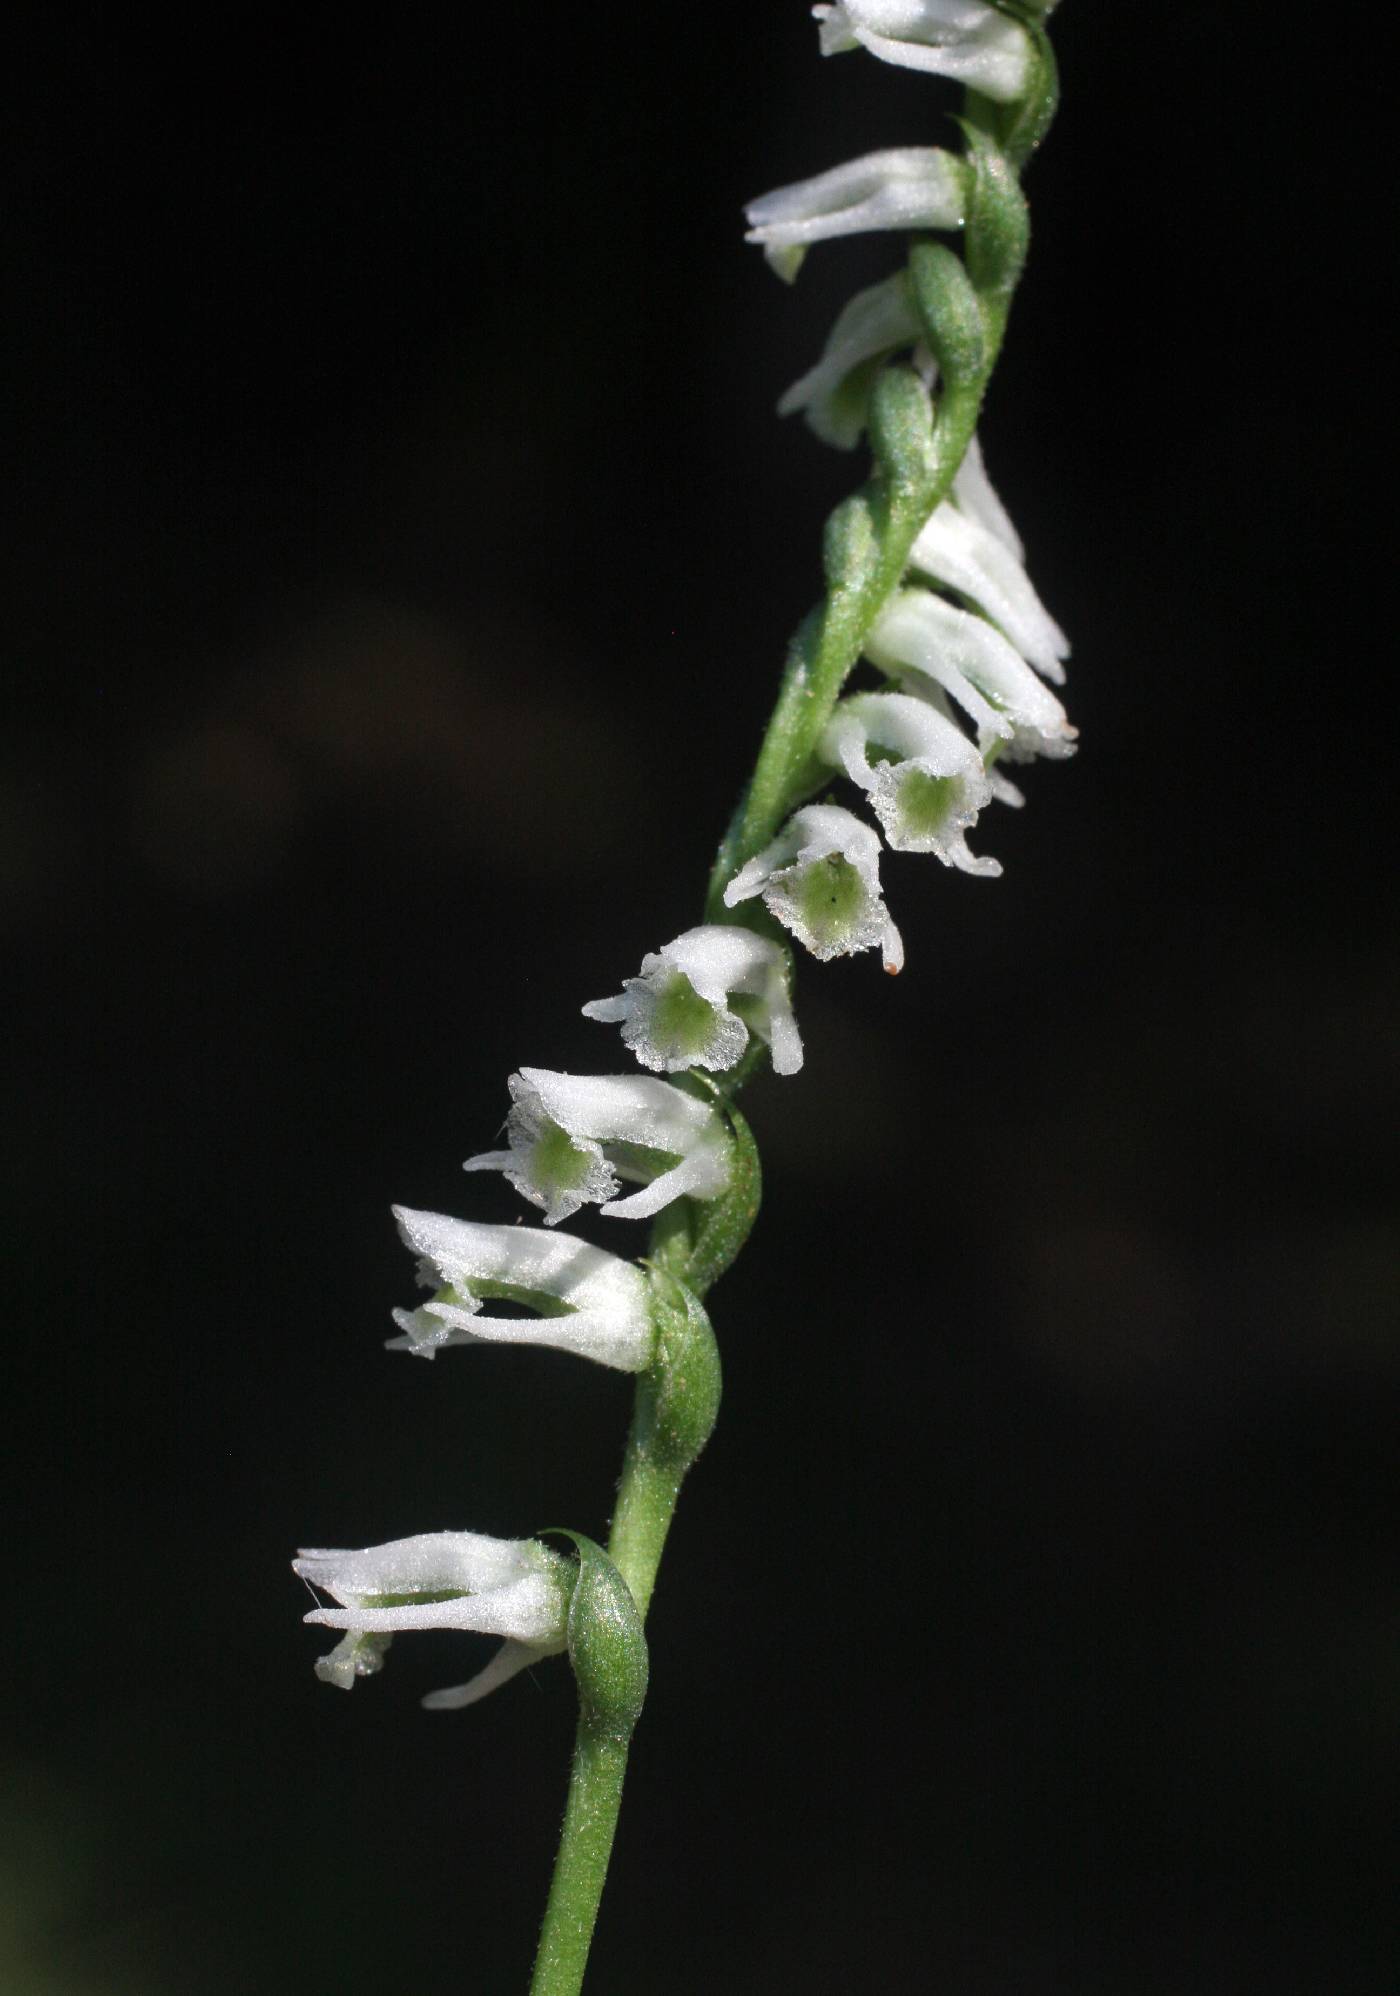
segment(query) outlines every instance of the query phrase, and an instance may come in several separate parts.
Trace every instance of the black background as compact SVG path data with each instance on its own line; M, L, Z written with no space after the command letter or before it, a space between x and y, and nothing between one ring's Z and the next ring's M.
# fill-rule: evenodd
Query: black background
M463 1638L400 1639L383 1677L344 1697L317 1684L289 1552L439 1528L605 1530L628 1382L550 1353L457 1352L430 1368L382 1353L388 1307L413 1297L388 1200L509 1219L509 1190L456 1168L495 1133L511 1068L616 1066L618 1042L577 1012L696 916L709 854L754 751L789 629L816 593L819 521L861 471L771 411L851 289L891 268L890 240L832 245L786 291L739 238L742 200L865 149L940 139L952 92L860 57L823 64L799 0L747 10L629 8L150 18L68 9L12 74L7 262L18 281L12 386L21 507L7 549L14 713L0 757L0 904L15 1019L4 1205L12 1225L8 1680L0 1721L0 1985L31 1995L522 1989L562 1797L572 1696L558 1664L457 1718L416 1706L486 1653ZM1381 1573L1398 1242L1381 1183L1395 1124L1397 952L1376 855L1389 807L1391 650L1367 601L1390 545L1382 509L1363 506L1394 344L1373 284L1387 95L1358 14L1294 42L1286 10L1073 4L1055 21L1066 101L1029 181L1036 240L982 433L1044 597L1072 634L1077 760L1031 771L1029 809L983 821L1007 875L991 885L897 856L885 868L910 967L895 983L870 959L800 970L807 1070L750 1094L770 1186L755 1242L712 1299L727 1370L721 1429L685 1495L651 1623L654 1671L594 1962L601 1993L945 1988L962 1996L1381 1991L1400 1657Z

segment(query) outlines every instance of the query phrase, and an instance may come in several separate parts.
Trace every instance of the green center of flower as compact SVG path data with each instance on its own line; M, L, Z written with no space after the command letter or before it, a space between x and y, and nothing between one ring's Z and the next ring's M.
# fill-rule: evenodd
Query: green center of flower
M791 905L818 947L838 945L846 941L859 926L867 910L867 889L857 868L839 852L808 863L790 883Z
M530 1152L529 1169L532 1180L547 1197L577 1190L585 1183L594 1160L589 1153L577 1145L563 1128L548 1118L543 1118Z
M707 1045L713 1033L716 1013L714 1005L699 995L684 972L675 971L656 992L651 1023L651 1036L661 1053L669 1057L698 1055Z
M908 837L924 839L936 836L944 830L957 803L958 785L955 777L932 775L921 769L910 767L903 774L898 785L897 802L902 831Z

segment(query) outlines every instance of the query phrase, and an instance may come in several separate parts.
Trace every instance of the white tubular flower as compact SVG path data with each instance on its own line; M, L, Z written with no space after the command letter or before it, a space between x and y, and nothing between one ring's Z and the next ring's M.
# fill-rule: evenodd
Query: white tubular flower
M794 281L808 247L818 241L873 230L951 229L963 225L965 202L965 170L961 159L939 148L911 147L876 152L757 198L744 210L751 227L745 239L762 245L771 268L787 282Z
M499 1169L523 1196L542 1209L550 1226L588 1202L601 1202L604 1215L628 1218L647 1218L681 1195L710 1199L723 1191L728 1179L730 1147L724 1123L713 1107L667 1082L636 1076L594 1077L525 1068L508 1080L513 1104L507 1120L508 1149L474 1156L463 1167L469 1171ZM644 1190L622 1199L615 1199L619 1177L642 1183Z
M314 1666L321 1679L348 1690L356 1677L377 1670L393 1633L447 1628L496 1635L507 1639L486 1667L466 1684L428 1695L424 1705L441 1708L469 1705L536 1660L565 1650L570 1584L569 1562L534 1540L508 1541L466 1532L439 1532L416 1536L357 1551L302 1549L292 1565L301 1578L342 1605L315 1609L304 1620L346 1632L342 1642Z
M733 1067L748 1045L750 1027L771 1050L774 1070L782 1076L798 1072L804 1055L789 996L783 952L774 942L732 925L708 924L690 930L643 959L640 976L626 979L621 996L586 1003L581 1010L590 1019L621 1025L623 1040L641 1064L654 1071L676 1072L693 1066L719 1071Z
M1060 758L1074 753L1077 731L1069 724L1063 707L1003 635L983 618L958 608L928 590L910 588L894 596L867 636L865 651L872 663L926 699L932 687L944 690L974 722L983 755L999 745L1012 761L1028 761L1037 756Z
M906 273L901 272L853 296L836 319L817 364L788 388L777 405L780 416L801 412L816 436L843 450L855 447L865 426L867 401L875 364L895 350L922 337Z
M1042 676L1058 684L1064 681L1063 661L1069 654L1068 640L1040 601L1015 550L1001 535L948 500L938 506L915 540L910 557L910 566L976 603Z
M862 47L883 61L952 78L1002 102L1023 95L1029 79L1032 48L1023 28L980 0L839 0L839 4L814 6L813 13L819 22L821 54L832 55Z
M575 1238L533 1228L487 1225L400 1207L393 1209L403 1242L419 1256L419 1282L433 1293L431 1300L412 1311L397 1309L392 1313L401 1333L389 1346L429 1358L447 1346L497 1342L540 1345L571 1352L622 1371L641 1371L651 1363L656 1343L645 1276L632 1264ZM535 1317L483 1315L482 1304L495 1298L537 1310Z
M874 831L841 806L811 805L797 811L766 849L742 867L724 890L726 907L760 895L772 914L821 961L875 947L881 950L885 969L893 974L903 967L903 941L884 904L879 881L880 842Z
M971 854L964 836L991 797L991 787L978 752L954 722L927 703L902 694L862 694L839 703L821 739L820 753L866 791L893 850L935 853L944 863L974 875L994 878L1003 870L996 860ZM871 747L880 752L880 760L871 761Z

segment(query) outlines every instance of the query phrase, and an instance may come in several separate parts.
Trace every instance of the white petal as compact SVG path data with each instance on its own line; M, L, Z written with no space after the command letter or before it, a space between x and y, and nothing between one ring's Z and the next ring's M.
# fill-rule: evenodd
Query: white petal
M309 1583L345 1603L367 1595L422 1593L459 1589L467 1594L504 1586L540 1573L553 1559L533 1540L506 1540L470 1532L438 1532L418 1535L358 1550L300 1548L292 1569Z
M498 1635L536 1643L556 1640L563 1634L568 1595L560 1582L550 1576L534 1575L508 1585L450 1599L381 1607L362 1605L314 1610L303 1618L307 1623L349 1630L373 1632L400 1632L430 1630L453 1630Z
M1015 648L1046 678L1060 684L1064 677L1061 661L1069 655L1068 641L1040 601L1018 559L997 536L946 501L938 507L914 541L910 565L973 600L1000 627Z

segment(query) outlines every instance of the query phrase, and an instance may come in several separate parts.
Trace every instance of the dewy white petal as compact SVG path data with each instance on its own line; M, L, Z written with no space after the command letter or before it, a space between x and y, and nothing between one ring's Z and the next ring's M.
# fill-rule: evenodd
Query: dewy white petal
M389 1346L430 1357L446 1346L494 1342L542 1345L576 1353L617 1369L639 1372L651 1363L656 1341L645 1276L632 1263L568 1235L531 1228L482 1224L396 1206L395 1215L402 1239L423 1258L423 1286L444 1291L413 1312L394 1312L403 1335ZM542 1313L535 1317L493 1317L483 1312L481 1302L496 1296L532 1305Z
M646 1217L681 1195L714 1198L727 1184L730 1150L726 1128L713 1107L669 1083L647 1077L625 1076L591 1077L525 1067L509 1081L514 1103L506 1124L510 1150L468 1159L466 1169L502 1169L523 1196L542 1207L550 1225L588 1201L603 1201L602 1212L616 1217ZM615 1200L618 1176L644 1184L644 1192Z
M866 790L892 849L934 853L945 863L977 876L994 877L1002 871L997 860L972 855L964 837L992 792L979 754L954 723L928 704L902 694L859 695L839 703L821 739L820 753ZM886 751L894 760L871 761L870 746Z
M789 282L795 277L807 247L816 242L868 230L952 229L962 225L965 205L964 167L957 157L939 148L913 147L879 151L754 199L744 211L751 227L745 239L762 245L770 263Z
M820 23L820 51L826 56L862 47L880 59L896 65L933 72L956 79L1002 102L1022 95L1029 79L1031 48L1024 29L981 0L838 0L838 4L814 6L813 13Z
M1019 561L1024 561L1024 546L1016 529L990 481L978 436L973 434L951 488L951 496L958 510L985 528L1008 547Z
M861 368L920 338L920 328L906 272L901 272L853 296L836 319L817 364L787 389L778 404L779 415L802 412L817 437L839 448L854 448L865 426L867 394L851 378Z
M642 1064L654 1071L679 1071L692 1066L722 1071L736 1064L748 1042L750 1026L771 1049L775 1072L786 1076L802 1066L802 1046L789 1000L784 953L773 941L731 924L705 924L687 931L644 959L639 977L626 979L622 995L584 1005L584 1016L621 1025L623 1040ZM729 1006L731 997L744 1002L744 1017Z
M770 912L822 961L868 948L880 948L886 970L897 972L904 962L903 942L883 902L879 878L880 842L873 829L840 806L810 805L794 813L767 848L748 862L727 885L723 899L728 907L761 895Z
M915 540L910 557L911 566L977 603L1005 634L1012 644L1044 677L1061 684L1065 678L1061 661L1069 655L1068 640L1043 606L1018 559L997 535L946 501L937 508Z
M895 595L868 634L865 649L870 661L926 699L934 688L945 689L974 722L983 754L1000 741L1013 760L1022 761L1038 755L1062 757L1074 752L1076 734L1059 702L1004 636L982 617L958 608L929 590L911 588Z

